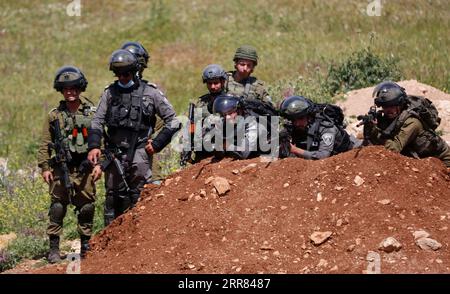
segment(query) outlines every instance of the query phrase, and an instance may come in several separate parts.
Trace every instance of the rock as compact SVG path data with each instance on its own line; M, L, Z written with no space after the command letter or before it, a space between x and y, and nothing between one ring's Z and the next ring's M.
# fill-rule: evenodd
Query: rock
M289 183L284 183L283 186L283 188L285 188L289 187Z
M329 264L328 263L325 259L320 259L318 265L317 263L317 267L325 267Z
M274 251L273 254L275 256L280 256L280 252L278 251Z
M202 199L203 198L199 195L195 195L194 198L195 201L198 201Z
M285 210L289 207L285 206L281 206L280 208L281 210Z
M176 181L177 183L181 180L181 176L177 176L175 179L175 183Z
M334 189L338 191L340 191L344 189L344 187L338 186L337 185Z
M317 195L316 201L317 199L318 202L322 201L323 197L322 199L322 195L320 191Z
M189 200L189 196L187 195L183 195L183 196L176 198L180 201L185 201Z
M392 202L388 199L382 199L384 200L376 201L379 203L383 205L387 205L391 203Z
M215 178L216 177L211 177L213 176L209 177L205 180L205 185L207 185L211 183Z
M337 228L338 227L342 226L343 222L342 219L338 219L336 223Z
M239 170L235 169L231 171L233 172L232 173L236 175L239 174Z
M419 231L414 231L413 234L415 240L422 238L427 238L431 236L429 233L423 230L417 230Z
M201 197L206 197L207 195L206 191L203 189L201 189L199 194L200 194Z
M155 197L158 198L164 197L166 195L163 193L158 193L160 194L156 194Z
M171 178L169 178L164 181L164 186L169 186L173 181L173 179Z
M417 173L418 171L419 173L419 169L413 167L412 169L411 167L412 171L413 171Z
M402 247L402 246L396 239L392 237L388 237L379 244L379 250L381 250L387 253L390 253L395 251L399 251Z
M256 163L252 163L248 165L243 168L242 168L238 171L241 173L245 173L252 170L256 170L257 165Z
M348 246L346 250L347 252L351 252L355 249L356 245L354 244L352 244Z
M435 240L430 238L421 238L416 240L416 245L420 247L421 249L426 250L431 250L435 251L441 248L442 246L442 244Z
M329 239L332 234L332 232L328 231L324 232L313 232L315 233L311 234L310 239L316 247L320 245Z
M220 196L224 195L229 191L231 190L228 180L222 177L216 177L212 182L213 185L217 191L218 195Z
M9 243L17 239L17 235L13 232L11 232L11 233L3 235L0 235L0 250L6 249Z
M364 183L364 179L362 178L358 175L356 177L355 175L354 182L356 186L360 186Z

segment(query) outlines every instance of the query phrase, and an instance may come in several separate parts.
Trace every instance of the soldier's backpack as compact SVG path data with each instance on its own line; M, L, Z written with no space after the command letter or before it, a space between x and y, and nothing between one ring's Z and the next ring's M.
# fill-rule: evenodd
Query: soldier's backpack
M425 128L434 131L440 125L441 119L439 116L438 111L433 103L428 99L424 97L418 96L412 96L408 95L406 99L407 103L407 111L412 115L416 117L421 121Z
M335 124L335 125L343 128L347 127L344 121L344 115L343 110L339 106L332 104L326 103L322 103L324 104L316 104L316 110L317 112L322 114L331 119Z

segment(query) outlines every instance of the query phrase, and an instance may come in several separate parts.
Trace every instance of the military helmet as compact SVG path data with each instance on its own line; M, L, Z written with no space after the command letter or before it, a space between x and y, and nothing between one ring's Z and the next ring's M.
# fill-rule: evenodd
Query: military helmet
M315 112L315 104L309 99L302 96L291 96L283 100L280 106L280 112L281 116L289 120L294 120L305 116Z
M231 112L237 111L240 105L241 100L239 97L228 95L224 94L226 95L219 95L219 96L215 98L213 105L213 113L216 113L221 115L225 115Z
M206 83L207 80L217 79L216 78L227 80L227 75L225 71L220 65L215 64L211 64L207 66L206 66L203 71L202 76L203 83Z
M253 61L255 64L256 66L258 62L258 57L256 49L252 46L248 45L244 45L236 49L236 51L233 60L235 62L240 59L245 59Z
M62 92L65 87L72 87L74 86L80 89L83 93L86 89L88 82L84 75L80 69L74 66L67 65L58 69L55 76L54 83L54 87L56 91Z
M374 100L375 105L379 107L386 106L394 106L401 105L405 102L406 94L405 89L397 84L391 81L386 81L377 85L374 90L372 96Z
M129 41L122 44L121 49L124 49L129 51L134 54L138 61L140 67L143 69L148 67L148 61L150 57L147 50L145 49L141 43L132 41Z
M110 58L110 67L109 69L115 73L124 73L129 72L134 73L138 71L139 67L137 59L134 54L127 50L121 49L120 49L113 52Z

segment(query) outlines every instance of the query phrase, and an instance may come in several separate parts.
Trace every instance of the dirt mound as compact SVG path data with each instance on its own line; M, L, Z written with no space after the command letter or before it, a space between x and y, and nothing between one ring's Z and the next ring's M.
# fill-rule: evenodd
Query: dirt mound
M81 266L82 273L361 273L380 255L382 273L450 273L449 235L448 231L450 216L450 179L445 168L439 160L432 158L417 160L389 152L380 147L368 147L318 161L310 161L294 158L279 160L268 164L258 159L239 161L224 160L217 163L205 161L174 174L160 187L147 187L140 201L134 209L116 220L91 241L93 249ZM431 236L421 239L436 247L437 251L420 249L412 233L420 230L426 230ZM401 245L401 249L387 245L388 253L379 249L379 244L388 237L394 237ZM61 265L38 270L39 273L65 272L65 268ZM370 251L373 256L371 261L366 260ZM217 196L217 189L226 194Z
M409 95L424 96L431 100L436 106L439 112L439 115L442 120L438 130L442 131L442 136L446 141L450 143L450 95L431 86L419 82L415 80L399 81L398 84L405 88L406 91ZM362 133L362 127L356 128L357 123L356 116L367 113L371 105L373 105L373 101L372 94L374 87L370 87L348 92L345 96L346 100L338 103L343 109L346 115L349 119L349 125L347 128L351 133L356 134Z

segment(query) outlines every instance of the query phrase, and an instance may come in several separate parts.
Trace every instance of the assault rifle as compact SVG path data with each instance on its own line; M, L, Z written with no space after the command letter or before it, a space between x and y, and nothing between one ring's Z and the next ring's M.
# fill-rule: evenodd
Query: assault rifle
M377 116L376 106L371 106L368 113L365 115L361 115L357 116L357 119L362 122L358 123L357 127L364 126L363 132L364 136L363 145L366 146L370 144L370 135L368 131L368 127L376 120Z
M194 116L195 108L195 104L193 103L189 103L188 117L189 121L189 127L188 132L190 143L190 149L185 151L184 146L180 158L180 166L184 167L185 165L186 167L187 162L192 162L192 154L194 150L194 144L195 124Z
M73 191L73 185L70 179L70 174L68 164L72 161L72 157L69 148L67 140L62 136L61 132L60 123L58 117L56 119L50 122L51 133L52 137L52 142L48 144L48 152L50 156L54 149L55 155L50 161L50 166L57 166L62 171L62 175L58 178L55 178L55 180L59 179L63 185L65 189L69 192L69 199Z
M284 158L289 157L290 153L290 145L292 140L292 136L291 135L293 131L293 127L292 123L288 122L287 121L284 125L284 129L280 131L279 138L279 156L280 158Z
M124 184L127 192L131 190L126 179L126 177L125 168L117 157L120 153L120 151L116 149L116 150L109 148L105 148L104 155L105 153L105 159L101 164L101 168L103 171L112 163L113 163L118 173L121 177Z

